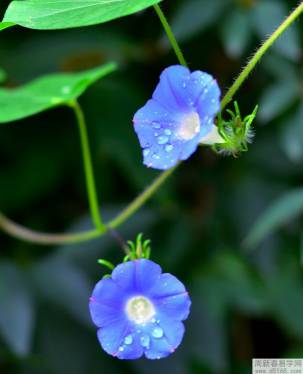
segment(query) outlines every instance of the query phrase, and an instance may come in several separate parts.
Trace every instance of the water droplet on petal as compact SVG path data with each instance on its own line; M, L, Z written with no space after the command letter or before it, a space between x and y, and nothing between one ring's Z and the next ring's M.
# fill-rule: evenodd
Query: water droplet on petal
M132 335L129 335L125 337L124 342L127 346L128 345L132 344L133 340L133 339Z
M150 342L150 337L148 335L144 335L140 337L140 342L141 346L145 348L149 348Z
M155 317L154 319L153 317L151 320L152 323L155 323L156 321Z
M186 88L186 84L185 81L182 85L183 88Z
M169 135L173 134L172 133L170 129L166 129L165 128L164 133L169 136Z
M155 338L162 338L164 334L164 333L162 329L163 328L157 327L155 327L152 332L152 336Z
M158 129L162 128L160 127L162 126L158 123L154 122L153 124L153 128Z
M150 154L150 149L147 148L143 150L143 154L145 157L148 156L149 152Z
M168 142L169 138L165 136L161 136L160 138L159 136L158 143L159 144L161 145L164 144Z
M165 151L167 152L171 152L173 149L173 145L168 144L168 145L165 146Z
M125 351L124 350L124 347L122 346L120 346L118 350L121 352Z

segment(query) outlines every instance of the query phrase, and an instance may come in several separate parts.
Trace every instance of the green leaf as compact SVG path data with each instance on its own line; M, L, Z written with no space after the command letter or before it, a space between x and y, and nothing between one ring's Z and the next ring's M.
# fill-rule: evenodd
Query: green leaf
M34 308L32 296L29 288L25 280L25 275L20 269L9 263L0 263L0 298L1 302L0 315L0 333L3 337L10 348L17 356L24 356L29 353L31 345L31 339L34 322Z
M161 1L162 0L142 0L138 1L128 0L37 0L26 0L24 1L13 1L9 6L4 17L3 22L10 22L27 28L44 30L51 29L61 29L86 26L103 23L117 18L135 13L144 9Z
M303 188L300 188L287 193L272 204L256 222L247 236L244 243L247 248L250 249L257 246L260 242L282 225L297 217L303 210Z
M15 23L11 22L0 22L0 31L15 25Z
M21 119L60 105L65 105L69 102L77 98L92 84L98 80L116 69L115 63L110 63L91 70L78 73L62 74L55 74L43 77L33 81L19 88L13 89L0 89L0 105L1 109L0 116L0 123L4 123Z

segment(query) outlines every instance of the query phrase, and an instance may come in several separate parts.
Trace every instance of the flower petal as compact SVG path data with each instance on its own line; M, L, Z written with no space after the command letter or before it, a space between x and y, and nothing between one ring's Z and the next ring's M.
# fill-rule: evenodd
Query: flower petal
M141 259L139 260L131 261L118 265L114 270L112 274L112 278L115 283L120 287L128 291L128 295L137 294L141 294L145 292L149 289L160 276L161 272L161 267L152 261L145 259Z
M172 321L169 319L164 318L166 317L161 317L158 325L163 331L163 336L160 338L154 338L151 330L151 338L152 336L150 347L149 349L145 351L145 356L150 359L159 359L167 356L174 352L181 342L183 338L185 329L183 323L178 321Z
M91 299L90 303L89 304L89 308L91 317L95 325L99 327L103 327L112 323L116 322L120 319L123 312L121 310L117 310L116 308L108 306L98 302L94 299Z
M125 337L123 343L118 349L117 357L120 359L125 359L132 360L140 358L143 354L143 350L144 350L139 341L139 337L135 335L131 335L133 340L132 340L131 344L125 344Z
M176 65L167 68L163 71L160 77L160 81L155 90L152 97L156 101L172 112L181 111L188 112L190 108L188 104L183 91L186 86L186 84L190 78L190 71L186 68L180 65Z
M216 80L212 79L204 90L197 103L197 107L200 118L204 126L213 125L215 115L219 112L220 108L220 89L218 85ZM200 134L204 136L208 133Z
M187 292L184 286L177 278L170 274L162 274L158 280L150 290L149 294L155 306L156 310L164 316L171 318L173 320L184 320L189 316L191 302Z
M121 288L119 288L111 278L104 278L97 283L93 291L92 295L90 299L91 301L95 301L101 304L103 304L117 309L121 306L127 295L123 291Z
M122 318L122 319L116 322L99 329L97 333L99 341L102 347L106 352L115 357L119 354L119 348L123 343L124 340L128 333L129 328L128 324L126 320Z

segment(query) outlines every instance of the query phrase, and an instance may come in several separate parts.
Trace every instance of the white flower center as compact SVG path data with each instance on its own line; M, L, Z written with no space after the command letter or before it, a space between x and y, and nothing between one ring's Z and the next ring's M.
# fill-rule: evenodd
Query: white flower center
M126 311L128 318L138 324L143 324L149 321L155 314L155 310L153 304L146 298L142 296L135 296L128 300L127 304L126 305Z
M181 139L182 140L190 140L196 136L200 131L200 119L198 113L194 112L191 113L186 115L180 125L177 131L177 137Z

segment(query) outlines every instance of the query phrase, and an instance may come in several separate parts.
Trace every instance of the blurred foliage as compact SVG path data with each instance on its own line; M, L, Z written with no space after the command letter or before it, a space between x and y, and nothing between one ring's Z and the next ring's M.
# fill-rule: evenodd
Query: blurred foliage
M12 374L113 373L165 373L173 368L174 373L251 373L251 357L303 357L302 199L303 131L302 87L302 20L289 29L266 56L236 97L243 113L251 113L257 103L260 109L256 120L254 142L247 153L236 159L220 157L204 147L188 160L147 205L119 230L124 238L133 240L139 231L152 239L152 257L168 272L174 273L186 283L192 297L193 307L183 344L170 358L156 362L120 362L106 355L99 347L94 327L89 320L87 301L93 285L105 273L96 260L101 257L116 263L123 259L119 246L110 235L85 243L57 248L40 247L19 242L1 233L0 284L0 372ZM87 117L98 189L104 215L110 218L142 190L157 173L142 166L140 150L131 122L133 114L149 97L163 68L176 63L153 9L147 9L141 13L112 22L88 28L47 32L10 28L0 33L0 86L16 87L42 75L58 72L76 72L114 61L119 63L119 69L90 88L80 100ZM90 227L77 129L73 115L68 109L60 108L0 127L0 209L26 226L45 231L75 231ZM216 76L223 90L230 85L249 55L295 5L297 1L277 0L178 0L163 2L163 9L171 22L191 68L205 70ZM9 1L2 0L0 11L3 15Z

